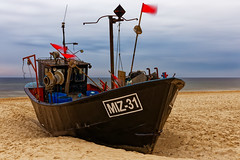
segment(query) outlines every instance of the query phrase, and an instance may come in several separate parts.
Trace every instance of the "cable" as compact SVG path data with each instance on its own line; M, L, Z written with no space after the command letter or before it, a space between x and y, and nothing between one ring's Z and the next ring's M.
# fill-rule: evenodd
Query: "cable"
M34 81L31 73L30 65L28 65L30 76L32 80L32 82ZM34 88L34 84L32 83L32 87Z
M120 43L120 27L121 23L119 21L118 26L118 31L117 44L116 59L115 74L117 69L120 70L120 66L123 71L123 66L121 58L121 53L120 48L121 50Z
M24 71L24 61L23 59L22 69L23 77L25 80L25 75L26 73Z
M115 68L115 72L116 74L118 63L118 56L119 50L120 36L120 22L118 22L118 32L117 41L116 54L116 59Z

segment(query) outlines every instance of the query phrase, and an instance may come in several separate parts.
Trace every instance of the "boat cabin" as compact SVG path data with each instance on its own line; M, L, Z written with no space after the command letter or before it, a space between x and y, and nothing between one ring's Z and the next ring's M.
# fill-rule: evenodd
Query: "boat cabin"
M62 95L67 96L72 98L77 97L80 95L86 95L87 89L87 80L88 68L91 68L91 64L80 60L74 60L74 65L72 66L68 64L70 63L63 59L53 59L49 58L47 59L39 59L37 60L38 64L38 74L40 86L44 86L44 92L42 96L44 97L43 100L49 102L54 102L54 100L52 101L50 96L51 94L60 93L66 93Z

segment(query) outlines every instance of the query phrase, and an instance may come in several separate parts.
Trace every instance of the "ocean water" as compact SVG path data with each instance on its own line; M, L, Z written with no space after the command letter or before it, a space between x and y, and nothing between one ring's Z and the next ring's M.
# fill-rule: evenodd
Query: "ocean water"
M186 85L185 86L181 91L210 91L231 90L240 90L240 78L180 78L185 81ZM0 78L0 98L15 97L25 97L26 95L24 91L24 87L26 83L31 82L36 80L33 78ZM110 85L110 78L101 78L104 82L109 82L106 84ZM99 84L99 79L97 78L92 78L95 82ZM89 81L88 79L89 83L91 83L90 79Z
M209 91L232 90L240 90L240 78L182 78L185 82L185 87L181 90L184 91Z
M15 97L21 97L26 96L25 92L24 91L24 87L26 83L33 81L35 81L35 79L29 78L0 78L0 98Z

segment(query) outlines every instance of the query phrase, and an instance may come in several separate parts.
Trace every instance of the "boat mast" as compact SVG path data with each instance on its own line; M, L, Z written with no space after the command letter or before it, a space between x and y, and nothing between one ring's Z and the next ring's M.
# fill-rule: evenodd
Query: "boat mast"
M107 17L109 18L109 34L110 38L109 36L110 40L110 64L111 74L115 75L114 72L114 52L113 37L113 20L117 20L115 19L111 16ZM112 75L111 77L111 87L113 90L114 83L114 79Z
M64 31L65 27L65 22L62 22L62 26L63 36L63 42L64 54L66 54L66 48L65 50L66 45L65 40L65 29Z

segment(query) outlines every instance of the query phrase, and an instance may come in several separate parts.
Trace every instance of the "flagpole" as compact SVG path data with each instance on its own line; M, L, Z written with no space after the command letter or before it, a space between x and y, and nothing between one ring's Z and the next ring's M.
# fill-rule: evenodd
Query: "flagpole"
M140 18L139 16L139 21L138 25L140 26L141 21L142 17L142 10L141 8ZM144 3L142 3L142 9L143 7Z
M134 48L132 61L131 66L130 75L132 73L134 60L135 58L136 49L138 37L139 34L140 33L136 32L136 36ZM140 26L142 15L142 9L141 10L141 11L139 19L138 27L140 28ZM142 7L143 8L144 3L142 3Z

